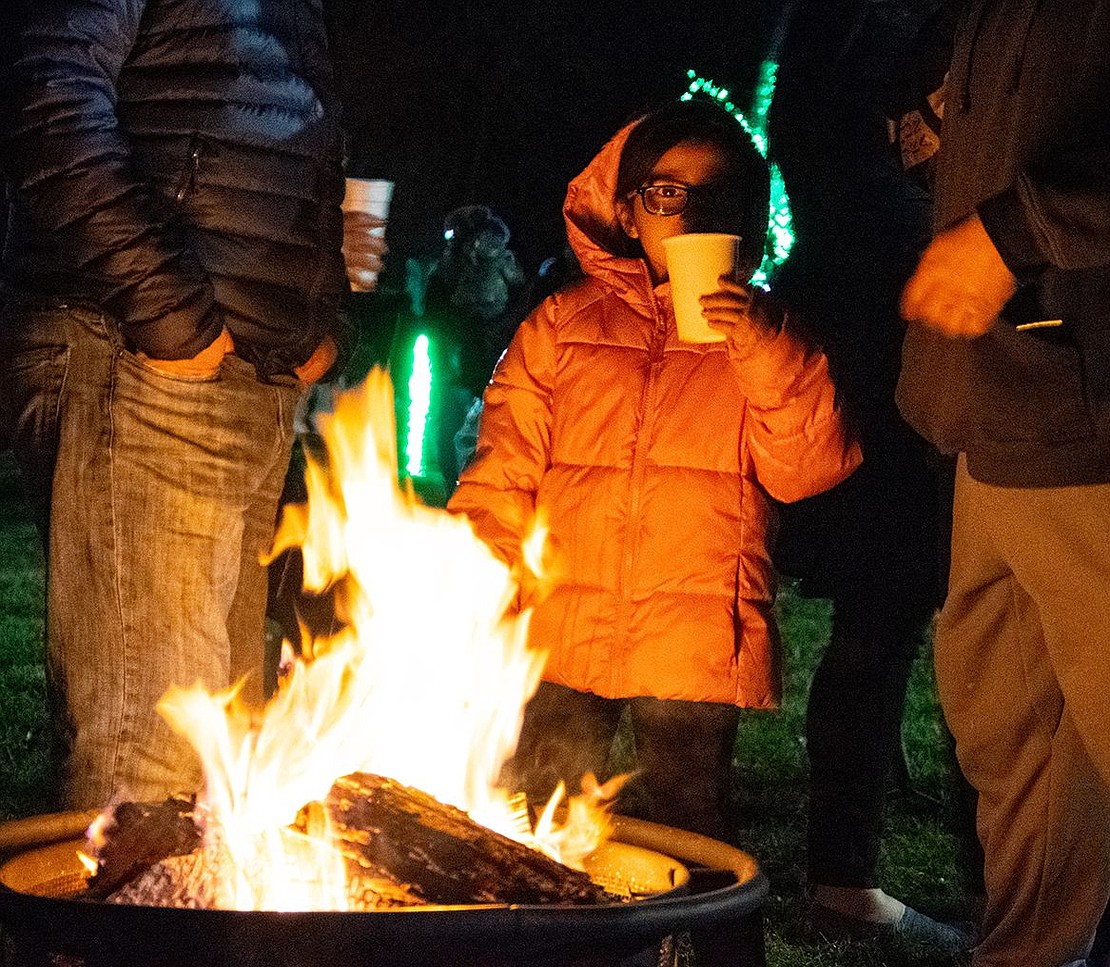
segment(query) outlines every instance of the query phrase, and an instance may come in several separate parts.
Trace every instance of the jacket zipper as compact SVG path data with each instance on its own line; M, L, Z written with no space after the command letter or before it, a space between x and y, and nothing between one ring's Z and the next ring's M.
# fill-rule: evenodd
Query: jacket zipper
M627 533L620 568L618 639L623 649L627 646L626 638L631 612L630 590L635 564L646 452L654 425L656 392L663 359L667 328L666 321L653 294L651 302L655 323L649 348L649 368L641 400L641 419L632 461L630 504ZM618 690L623 688L623 673L624 661L623 656L611 665L616 679L613 684Z
M200 161L203 151L201 142L194 136L189 145L187 162L179 180L174 196L176 205L180 206L195 186L200 167Z

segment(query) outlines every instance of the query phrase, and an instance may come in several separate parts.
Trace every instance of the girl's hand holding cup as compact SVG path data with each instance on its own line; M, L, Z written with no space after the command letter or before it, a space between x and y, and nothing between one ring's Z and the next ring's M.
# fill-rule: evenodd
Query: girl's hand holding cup
M730 356L735 359L746 358L763 339L776 333L782 325L782 311L762 289L738 283L732 273L720 276L718 290L701 296L700 301L707 324L724 335Z

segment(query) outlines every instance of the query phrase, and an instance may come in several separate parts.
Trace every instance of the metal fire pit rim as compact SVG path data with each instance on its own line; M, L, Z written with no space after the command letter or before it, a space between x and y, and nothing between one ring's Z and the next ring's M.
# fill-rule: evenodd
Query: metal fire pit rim
M102 903L82 895L62 895L46 894L20 885L18 872L13 879L5 876L8 862L31 858L31 875L40 874L38 864L49 865L59 861L50 857L50 853L64 847L72 851L71 858L81 849L88 827L101 813L93 810L44 814L0 822L0 892L77 903ZM621 848L625 862L635 859L636 850L644 851L658 861L671 861L671 889L658 889L656 893L627 896L616 894L610 903L595 906L624 906L631 902L642 903L684 892L689 873L675 858L651 845L629 843L615 837L611 841ZM427 903L377 910L353 911L255 911L262 913L364 913L380 916L383 912L406 913L460 911L470 912L489 909L556 908L576 909L594 905L555 902L531 904L515 903ZM165 910L163 904L130 902L128 906ZM249 911L228 911L238 914Z
M500 962L516 964L538 952L567 958L598 949L635 951L685 928L757 916L768 892L769 884L752 857L726 844L667 827L615 816L615 839L730 874L730 882L690 895L663 895L627 902L590 906L573 904L428 906L361 912L321 911L301 912L194 910L41 897L0 886L0 922L10 934L30 943L51 943L51 949L100 964L105 947L113 951L110 963L138 967L150 961L150 943L159 943L160 962L173 967L202 967L219 961L241 967L328 967L345 960L321 955L320 950L357 952L372 944L382 965L489 964L491 949L504 953ZM69 827L70 836L52 835L53 843L72 838L72 827L83 814L51 816L48 827L56 833ZM0 822L0 852L12 853L11 828ZM448 960L432 952L447 945L453 952ZM281 949L274 949L273 937L281 937Z

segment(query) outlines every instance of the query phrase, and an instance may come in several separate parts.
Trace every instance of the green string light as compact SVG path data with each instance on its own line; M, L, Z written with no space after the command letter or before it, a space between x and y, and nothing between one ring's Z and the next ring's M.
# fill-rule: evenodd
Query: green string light
M767 60L762 63L749 110L746 114L730 100L728 90L699 75L692 69L687 71L688 85L680 100L689 100L697 96L708 97L720 103L744 128L763 157L767 158L767 118L773 97L778 66L775 61ZM768 226L768 244L762 263L750 280L753 284L766 285L776 269L788 258L795 240L790 204L784 181L777 164L770 163L770 196Z
M415 340L413 347L412 368L408 384L409 405L406 432L406 470L413 477L424 476L424 442L430 408L432 385L432 371L430 355L430 341L426 334L420 333Z

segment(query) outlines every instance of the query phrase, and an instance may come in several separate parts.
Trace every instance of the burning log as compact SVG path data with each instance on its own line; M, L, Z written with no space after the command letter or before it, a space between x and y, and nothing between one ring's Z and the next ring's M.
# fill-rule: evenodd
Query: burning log
M458 808L444 805L425 793L380 776L358 773L336 780L325 803L347 871L347 888L351 909L366 910L426 904L596 904L613 900L585 874L573 870L530 848L478 824ZM127 803L117 807L99 853L99 869L89 883L89 897L114 902L194 908L218 907L221 858L203 846L190 801L169 800L161 804ZM294 825L303 831L310 827L308 806Z
M478 824L460 810L442 804L425 793L380 776L358 773L336 780L325 802L347 861L350 879L383 880L405 885L421 902L439 904L501 903L536 904L564 902L582 904L610 903L612 899L585 874L570 869L541 853Z
M121 803L113 809L110 820L102 831L104 842L97 850L98 869L88 884L88 898L104 899L151 868L167 858L190 854L200 846L201 837L193 818L194 800L171 798L161 803Z

